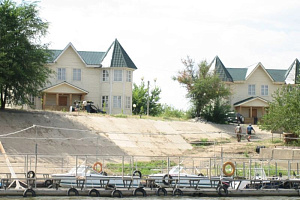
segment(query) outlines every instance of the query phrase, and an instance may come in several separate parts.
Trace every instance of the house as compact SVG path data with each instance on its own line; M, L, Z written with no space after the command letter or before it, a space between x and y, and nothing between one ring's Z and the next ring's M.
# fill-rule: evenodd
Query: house
M260 62L245 68L229 68L224 65L217 55L213 60L210 65L210 71L216 72L222 81L223 81L227 84L231 91L231 95L229 99L229 103L234 111L244 116L245 120L245 123L251 123L256 124L261 118L265 113L269 102L272 101L272 95L275 91L281 87L286 84L299 84L300 82L299 78L300 72L300 64L297 58L288 69L266 69Z
M92 101L94 105L110 114L116 114L121 113L128 114L132 114L132 87L133 73L137 68L117 39L111 44L111 45L106 52L79 51L70 43L62 50L51 50L52 56L47 65L50 68L55 72L53 76L49 77L49 83L46 87L41 89L42 97L41 95L40 100L35 102L35 107L38 109L55 110L69 110L70 106L74 106L74 102Z

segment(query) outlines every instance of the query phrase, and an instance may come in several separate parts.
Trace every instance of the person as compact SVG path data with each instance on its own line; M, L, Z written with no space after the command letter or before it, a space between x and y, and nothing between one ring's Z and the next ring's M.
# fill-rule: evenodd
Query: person
M241 140L242 127L241 127L239 123L238 124L235 128L235 132L237 136L237 141L240 142Z
M247 138L248 142L250 142L252 131L255 133L255 131L251 124L249 124L248 128L247 126L247 131L248 137Z

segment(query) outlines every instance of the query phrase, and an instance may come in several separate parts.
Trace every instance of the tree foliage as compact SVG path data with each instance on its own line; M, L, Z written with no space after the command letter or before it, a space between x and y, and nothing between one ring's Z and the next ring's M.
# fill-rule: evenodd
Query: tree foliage
M7 98L16 104L19 102L25 103L29 103L29 95L37 96L39 93L39 89L43 87L51 71L49 68L45 67L45 64L49 55L47 49L47 45L39 45L41 37L45 35L48 27L48 23L43 21L38 15L37 5L34 3L28 3L24 2L18 5L10 0L0 0L0 85L1 105L1 109L5 109L5 103Z
M188 57L182 61L185 68L181 71L179 71L177 76L172 79L176 80L187 89L188 93L187 96L190 100L194 107L196 112L196 116L200 116L205 106L212 103L214 100L223 98L227 97L230 93L230 91L218 76L214 72L210 73L208 64L205 60L196 66L193 60ZM224 102L222 100L220 106L222 106Z
M136 105L136 106L133 110L133 114L147 114L147 110L148 92L148 87L146 86L144 81L142 79L140 86L134 83L133 85L134 87L132 93L132 103ZM159 102L160 98L159 96L161 92L161 90L159 87L155 86L155 88L150 91L149 92L149 115L153 116L157 116L158 115L162 112L161 105Z
M299 135L300 135L300 85L295 86L287 85L279 89L272 95L273 101L269 103L269 107L266 114L262 117L262 121L260 124L260 128L267 130L276 131L281 131L289 133L293 133Z
M223 103L221 98L216 98L216 99L204 107L202 115L206 120L217 123L222 123L222 124L226 123L226 112L227 114L230 110L230 106L226 104Z

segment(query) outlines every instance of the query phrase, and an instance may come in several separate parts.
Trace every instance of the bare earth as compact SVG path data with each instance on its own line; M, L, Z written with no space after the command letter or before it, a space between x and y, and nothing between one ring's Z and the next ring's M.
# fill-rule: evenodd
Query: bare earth
M120 118L104 115L82 113L72 112L74 113L58 112L32 111L7 110L0 112L1 141L8 155L9 154L29 154L35 152L35 145L37 144L38 153L45 154L87 154L110 155L166 156L212 156L220 153L222 148L224 153L232 156L236 155L249 154L256 157L255 146L260 144L259 141L271 139L271 133L259 130L258 126L254 126L256 132L251 143L244 139L239 144L236 140L234 132L235 125L223 125L210 123L190 121L165 121L135 118L134 117ZM217 145L203 146L192 146L191 141L214 141ZM25 131L15 133L14 132L33 126L34 125L40 125ZM53 129L48 127L63 128L65 129ZM242 131L245 132L246 126L245 124ZM14 134L6 135L13 132ZM220 144L217 142L224 141Z

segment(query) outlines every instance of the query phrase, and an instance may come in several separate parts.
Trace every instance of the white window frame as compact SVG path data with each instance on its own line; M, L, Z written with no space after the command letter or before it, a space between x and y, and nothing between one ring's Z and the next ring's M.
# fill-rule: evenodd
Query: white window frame
M130 109L131 107L131 97L130 96L126 96L125 103L125 107L126 109Z
M249 84L248 87L248 95L252 96L256 95L255 90L255 84Z
M264 96L268 96L268 85L261 85L261 95Z
M113 108L121 108L122 100L122 96L113 96Z
M114 81L117 82L122 82L123 78L123 70L114 70Z
M102 96L102 108L104 108L104 101L105 103L105 108L108 108L109 99L107 95L103 95L105 96Z
M81 69L73 69L73 81L81 81Z
M126 75L126 82L131 82L132 80L132 71L125 71L127 72Z
M104 69L102 73L102 81L104 82L108 82L109 80L109 71L105 69Z
M32 95L30 95L29 98L30 103L33 105L35 105L35 97Z
M60 80L66 80L66 68L57 68L57 79Z

